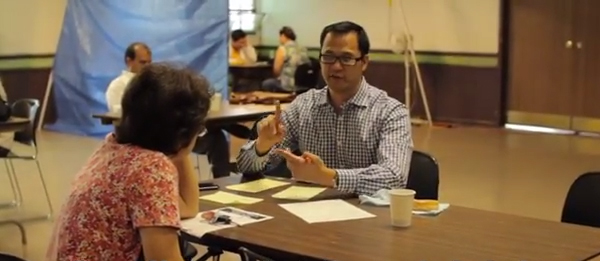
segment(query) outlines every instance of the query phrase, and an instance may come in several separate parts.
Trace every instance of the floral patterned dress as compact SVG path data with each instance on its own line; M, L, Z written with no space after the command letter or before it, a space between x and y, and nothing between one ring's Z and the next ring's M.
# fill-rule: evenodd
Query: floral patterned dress
M141 243L138 229L142 227L151 227L162 226L180 228L180 219L178 205L179 199L177 170L168 157L161 153L140 148L135 146L119 144L115 141L114 134L110 134L99 149L91 157L75 179L70 192L57 218L46 260L51 261L122 261L136 261L141 253Z

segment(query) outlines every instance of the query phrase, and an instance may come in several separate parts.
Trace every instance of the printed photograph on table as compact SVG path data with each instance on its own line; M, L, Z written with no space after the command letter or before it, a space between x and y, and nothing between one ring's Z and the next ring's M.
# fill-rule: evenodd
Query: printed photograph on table
M247 211L233 207L225 207L217 209L201 212L195 218L184 220L181 222L182 226L182 230L189 234L200 237L207 233L227 228L243 226L272 219L273 217L254 212Z
M263 219L268 218L268 216L252 212L246 211L239 209L231 207L227 207L220 209L219 212L226 213L242 217L248 218L259 221Z

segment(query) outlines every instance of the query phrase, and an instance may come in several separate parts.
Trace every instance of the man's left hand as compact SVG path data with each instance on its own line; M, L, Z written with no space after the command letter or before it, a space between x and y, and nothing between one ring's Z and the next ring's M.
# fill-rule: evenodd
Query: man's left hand
M328 168L321 159L321 158L316 155L309 152L305 152L300 156L294 155L291 151L284 149L277 149L276 152L286 159L287 166L290 170L294 179L300 181L316 184L329 187L334 187L335 183L335 177L336 173L335 170Z

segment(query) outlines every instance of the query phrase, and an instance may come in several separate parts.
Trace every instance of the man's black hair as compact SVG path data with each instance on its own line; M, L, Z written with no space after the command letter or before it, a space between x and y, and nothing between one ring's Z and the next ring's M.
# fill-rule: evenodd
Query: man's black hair
M238 29L231 32L231 38L233 41L237 41L248 36L247 35L243 30Z
M353 22L347 21L343 21L327 25L322 31L320 37L320 45L322 49L325 39L328 33L340 35L344 35L353 32L357 33L359 51L361 52L361 56L364 56L368 54L370 50L370 42L367 34L363 27Z
M133 42L135 43L131 43L127 48L125 52L124 60L126 63L128 59L131 60L135 60L136 56L136 54L135 50L137 47L141 47L145 49L150 53L151 53L149 46L142 42Z

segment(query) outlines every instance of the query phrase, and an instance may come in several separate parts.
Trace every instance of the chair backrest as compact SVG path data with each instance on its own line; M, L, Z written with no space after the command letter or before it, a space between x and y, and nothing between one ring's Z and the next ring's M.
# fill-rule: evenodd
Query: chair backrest
M409 176L408 177L407 188L411 189L416 191L415 199L429 199L436 200L438 199L439 185L439 167L437 161L430 155L426 153L414 150L413 151L410 166Z
M25 261L27 260L8 254L0 253L0 261Z
M578 177L571 186L566 197L562 213L561 222L576 224L595 227L600 227L600 172L588 172Z
M35 120L37 115L40 103L38 99L22 99L14 102L11 107L12 115L13 117L17 117L26 118L30 120L30 124L26 129L16 132L14 137L14 141L28 145L35 145L36 141Z
M316 88L318 84L320 71L320 63L315 58L310 58L310 63L306 63L299 65L296 69L294 77L295 86L297 92L305 91L309 89Z

